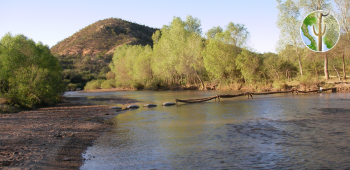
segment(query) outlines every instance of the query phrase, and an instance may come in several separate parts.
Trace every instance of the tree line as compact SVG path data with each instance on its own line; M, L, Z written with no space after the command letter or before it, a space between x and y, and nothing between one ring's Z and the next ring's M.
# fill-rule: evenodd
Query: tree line
M153 41L153 47L137 45L136 46L124 45L115 50L112 61L109 66L111 70L106 76L107 80L97 80L89 82L86 87L88 89L122 87L126 88L149 89L168 89L174 86L191 87L195 86L201 89L213 88L208 86L208 84L221 87L239 84L252 84L256 83L271 84L277 77L282 79L285 77L275 72L283 72L288 68L290 73L288 76L295 76L292 71L298 71L292 62L279 57L277 54L269 53L261 54L253 52L246 47L250 36L249 32L243 24L237 24L230 22L224 29L220 27L214 27L205 33L205 37L201 37L202 33L200 20L189 15L184 22L180 17L174 17L172 22L154 33L152 37Z
M271 53L260 54L255 52L248 47L247 43L250 37L249 32L243 24L237 24L230 22L225 28L215 27L209 30L202 36L200 19L189 16L184 20L175 16L170 24L164 26L153 34L153 46L139 46L123 45L115 50L112 61L109 66L111 71L107 73L106 80L98 80L87 83L86 89L107 88L121 87L126 88L149 89L169 89L180 86L184 88L194 86L200 89L228 89L239 90L245 87L249 87L257 91L261 87L280 89L293 82L309 85L318 85L329 79L329 72L340 79L346 79L346 75L349 51L349 13L349 6L348 1L342 0L329 1L325 0L289 0L283 1L277 0L277 8L279 12L277 24L281 31L279 40L277 44L277 54ZM336 46L327 52L316 52L309 49L303 44L300 33L302 20L309 12L318 9L330 11L340 20L341 32L340 40ZM343 73L340 77L339 71Z

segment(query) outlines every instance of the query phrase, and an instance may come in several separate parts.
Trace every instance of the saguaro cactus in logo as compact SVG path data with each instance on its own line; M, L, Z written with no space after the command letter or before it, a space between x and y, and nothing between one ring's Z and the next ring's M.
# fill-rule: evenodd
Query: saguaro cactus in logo
M323 52L327 51L331 49L335 46L338 41L340 34L339 24L335 17L328 12L320 10L311 13L304 19L301 28L301 36L305 45L312 50L318 52Z

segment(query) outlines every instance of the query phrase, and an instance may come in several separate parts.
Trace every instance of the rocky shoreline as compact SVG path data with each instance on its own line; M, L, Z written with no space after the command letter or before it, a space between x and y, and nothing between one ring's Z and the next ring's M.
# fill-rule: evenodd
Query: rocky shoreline
M94 141L105 132L109 131L113 127L114 123L108 119L120 113L110 109L109 106L99 105L93 105L86 103L76 98L67 98L64 102L52 107L42 108L30 111L24 111L17 113L0 114L0 169L78 169L83 163L82 153L86 150L87 147L92 145ZM123 104L132 103L133 100L119 98L117 103Z

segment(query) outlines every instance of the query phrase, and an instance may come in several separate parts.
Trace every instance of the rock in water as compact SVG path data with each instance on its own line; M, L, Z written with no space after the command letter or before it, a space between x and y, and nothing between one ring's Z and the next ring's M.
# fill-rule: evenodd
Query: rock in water
M162 104L164 105L162 106L168 106L175 105L175 103L171 102L166 102Z
M125 108L130 109L135 109L140 107L137 105L130 105Z
M157 105L155 104L145 104L144 107L157 107Z

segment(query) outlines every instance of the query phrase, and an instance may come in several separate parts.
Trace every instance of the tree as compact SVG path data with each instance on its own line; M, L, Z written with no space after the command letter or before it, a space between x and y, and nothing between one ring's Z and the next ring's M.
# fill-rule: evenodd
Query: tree
M158 38L158 43L154 44L153 52L153 57L156 62L152 65L152 69L155 75L167 81L169 80L175 83L181 82L183 78L190 80L198 79L201 83L204 89L204 83L202 79L201 74L204 70L202 57L201 53L203 46L202 37L198 34L199 26L200 22L193 22L198 20L188 16L185 22L178 18L174 18L170 25L163 26L163 27L160 31L161 38ZM195 24L188 24L190 23L197 23ZM157 39L155 35L154 39Z
M259 66L262 65L260 57L255 53L252 52L245 49L243 49L241 53L237 56L236 61L237 68L240 69L243 79L244 77L245 82L250 83L256 82L260 79L259 74Z
M152 59L152 53L153 53L152 49L149 45L145 45L147 46L143 47L142 46L143 50L135 59L134 68L133 66L134 74L134 81L136 81L142 83L143 83L144 86L147 86L147 82L150 82L153 77L152 64L153 60Z
M230 44L226 44L218 40L212 39L210 39L208 44L206 46L202 53L205 68L208 73L210 78L213 80L223 80L234 79L240 77L240 73L236 66L236 59L237 55L239 55L241 51L241 49L235 46Z
M133 84L133 82L137 82L141 81L142 77L140 72L144 72L145 71L139 69L139 66L140 67L144 68L143 64L147 64L150 62L140 62L141 54L145 51L145 47L138 45L133 46L125 44L120 47L119 47L115 50L113 58L113 62L110 65L111 71L115 74L115 78L117 82L118 82L124 86L127 86ZM148 45L147 48L151 48Z
M211 79L218 80L224 80L233 79L237 78L241 76L239 70L237 70L236 58L241 52L241 47L245 46L249 38L250 33L247 29L243 24L235 24L231 22L225 27L227 28L223 31L221 27L214 27L206 33L207 37L208 37L209 41L202 53L203 57L204 65Z
M342 77L344 81L346 79L346 75L345 70L346 70L345 57L347 55L349 55L349 46L347 38L345 34L344 34L342 35L341 35L338 42L336 46L335 45L333 52L334 50L335 55L339 55L340 54L342 59L342 63L343 75Z
M205 34L208 40L209 39L214 39L216 35L216 34L224 32L223 31L223 29L219 26L215 27L214 27L208 30Z
M10 103L28 107L33 107L38 104L53 104L59 101L60 95L65 89L62 80L62 69L57 59L50 53L50 49L46 46L39 42L36 45L33 40L29 39L23 35L19 35L13 36L8 33L0 40L0 80L1 84L0 89L1 90L0 94L7 99Z
M299 65L300 72L301 78L303 75L303 69L301 61L301 55L299 49L302 45L302 40L300 37L300 29L301 21L299 20L300 16L300 9L297 3L292 0L287 0L283 4L281 0L277 0L278 5L277 8L279 11L277 25L280 29L280 36L278 44L278 51L282 51L287 45L291 45L293 46L297 56Z
M278 71L281 58L277 54L271 53L264 53L262 57L263 57L263 68L266 70L262 70L267 73L268 76L279 81L281 76L280 77L279 69ZM265 78L265 79L267 78L265 73L264 72Z
M337 16L338 20L339 22L340 20L341 33L346 35L346 37L349 43L350 43L350 1L348 0L334 0L335 3L338 11L339 12Z
M303 16L305 16L314 11L319 10L323 10L328 11L332 10L332 6L329 0L300 0L299 6L304 10L304 12Z
M186 18L186 21L184 22L185 26L185 29L189 32L193 32L198 34L199 35L203 34L202 33L201 25L201 21L197 18L194 18L190 15L189 14Z
M249 39L250 35L249 31L246 29L244 24L236 24L232 22L230 22L226 27L225 31L223 32L218 33L215 35L215 39L222 41L222 42L227 44L231 44L238 47L244 47L247 43Z

